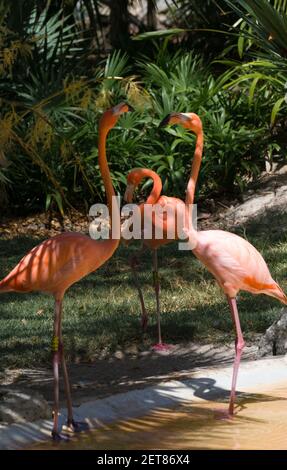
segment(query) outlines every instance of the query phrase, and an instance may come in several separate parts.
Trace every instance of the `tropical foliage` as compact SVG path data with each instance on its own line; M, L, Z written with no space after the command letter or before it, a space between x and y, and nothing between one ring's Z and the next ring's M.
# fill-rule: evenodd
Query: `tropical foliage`
M267 9L268 21L279 21L271 40L269 27L263 14L256 10L257 1L220 2L220 9L229 17L228 10L223 10L223 3L242 16L233 29L239 28L239 38L235 37L233 49L229 45L226 57L237 48L243 60L236 61L225 59L223 64L214 63L206 65L206 56L190 50L190 43L183 38L182 47L176 49L171 33L148 42L153 46L145 47L146 41L134 42L143 45L135 55L135 48L130 59L130 45L123 51L115 50L101 57L107 36L103 21L106 2L88 1L78 2L66 1L53 2L15 1L15 11L9 10L9 1L0 0L0 194L1 211L13 208L19 211L54 209L62 213L70 207L84 209L94 202L103 198L103 188L97 164L97 127L100 114L103 110L121 100L127 100L136 108L134 113L123 116L109 140L109 152L112 175L116 189L122 193L129 169L140 166L153 168L162 178L166 192L183 198L194 146L194 136L179 128L170 128L161 132L156 128L161 119L171 111L196 111L203 119L205 134L205 148L200 185L201 194L205 196L215 192L240 190L264 169L266 159L285 158L285 125L283 117L286 59L282 40L286 14L286 2L263 2L274 11L273 17ZM150 28L154 17L156 2L149 2ZM207 13L219 3L210 0L205 6ZM199 25L199 9L193 19ZM132 3L125 1L122 5L123 10ZM181 8L188 8L187 2L181 1ZM222 65L228 70L221 76ZM88 30L86 24L87 16L91 24ZM171 8L170 19L176 13ZM178 2L167 2L172 6ZM272 111L270 102L275 103Z
M239 37L237 45L239 57L244 60L240 61L224 61L230 68L224 76L228 86L241 86L246 87L246 82L249 86L250 103L257 97L256 92L259 87L265 89L266 97L272 105L270 115L271 125L273 126L278 113L281 112L281 117L286 109L287 63L287 3L283 0L239 0L235 1L225 0L225 3L239 15L240 19L235 23L234 28L239 30Z

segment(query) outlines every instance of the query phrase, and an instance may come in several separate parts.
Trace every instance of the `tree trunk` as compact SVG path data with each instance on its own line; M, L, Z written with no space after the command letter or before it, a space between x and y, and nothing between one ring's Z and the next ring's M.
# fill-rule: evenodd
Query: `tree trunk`
M156 30L157 25L156 10L156 0L147 0L147 26L149 31L154 30Z
M110 39L112 47L116 49L120 49L124 50L128 49L130 40L129 33L128 8L128 0L112 0L110 4Z
M70 2L66 2L66 3L62 0L53 0L49 2L48 17L51 17L57 13L61 10L63 10L63 16L65 17L69 16L68 20L67 18L67 23L71 25L75 23L74 16L73 18L73 13L77 3L77 0L71 0Z

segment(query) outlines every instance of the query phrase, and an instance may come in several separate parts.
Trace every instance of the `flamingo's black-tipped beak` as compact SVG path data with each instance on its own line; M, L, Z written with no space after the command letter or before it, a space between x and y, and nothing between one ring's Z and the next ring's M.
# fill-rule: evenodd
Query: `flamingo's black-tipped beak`
M171 116L169 113L160 123L158 127L161 128L165 127L169 124Z
M120 116L124 113L134 111L134 110L128 103L124 102L120 102L120 103L111 108L108 111L112 112L113 115L118 117Z
M124 196L124 201L129 204L132 203L134 190L135 190L135 186L129 183L127 186Z
M135 110L132 106L126 103L126 105L128 108L128 112L134 112Z

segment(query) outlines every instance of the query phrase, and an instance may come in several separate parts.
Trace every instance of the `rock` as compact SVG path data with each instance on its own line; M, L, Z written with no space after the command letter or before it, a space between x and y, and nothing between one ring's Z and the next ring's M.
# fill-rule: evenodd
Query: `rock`
M287 308L283 308L280 319L276 321L267 329L265 333L262 337L259 343L258 350L258 357L261 357L269 355L283 355L287 353Z
M263 191L251 192L247 191L243 197L244 201L243 203L227 211L224 215L229 225L233 225L235 226L248 223L266 215L267 210L281 212L286 212L287 196L287 184L283 184L277 188L270 185L265 187Z
M119 350L115 352L114 355L115 358L120 360L124 359L124 353L120 350Z
M45 399L41 394L34 392L33 393L21 392L21 390L17 390L5 388L6 389L0 388L0 422L11 423L21 423L27 421L34 421L40 419L51 418L51 411L47 401Z
M26 227L29 231L30 230L34 231L38 229L38 225L34 224L28 224L30 225L26 225Z
M211 213L210 213L202 212L204 213L199 213L197 217L198 220L207 219L211 217Z
M125 353L129 355L137 355L138 353L138 348L136 344L132 344L128 346L127 346L125 350Z
M61 226L58 220L54 219L51 221L51 228L56 229L60 229L61 227Z

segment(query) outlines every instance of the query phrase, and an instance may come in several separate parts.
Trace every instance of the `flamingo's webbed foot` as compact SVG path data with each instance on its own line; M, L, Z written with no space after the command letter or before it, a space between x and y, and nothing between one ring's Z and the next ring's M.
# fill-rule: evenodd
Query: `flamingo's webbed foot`
M88 424L84 422L78 422L73 419L69 420L67 420L67 422L66 426L68 427L69 431L77 433L75 432L78 432L87 431L89 428Z
M158 343L153 346L152 345L152 350L157 351L170 351L173 347L174 346L164 343Z
M234 414L233 411L231 414L230 410L219 408L221 409L215 409L214 412L214 416L216 420L221 420L226 421L230 420L234 418Z
M62 441L64 442L69 440L69 437L62 434L57 431L54 431L54 429L51 433L53 441L56 442L62 442Z

